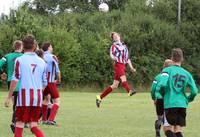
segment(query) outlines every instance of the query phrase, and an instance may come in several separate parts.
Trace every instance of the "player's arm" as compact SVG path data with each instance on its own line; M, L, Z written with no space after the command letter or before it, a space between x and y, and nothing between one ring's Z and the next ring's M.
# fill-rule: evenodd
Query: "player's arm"
M2 57L0 60L0 72L1 72L3 67L6 63L7 61L6 57Z
M155 96L156 100L159 96L162 96L160 92L161 90L161 88L166 88L167 87L167 83L169 78L169 74L167 72L163 71L161 74L159 81L156 86L155 91Z
M198 89L192 76L190 74L190 77L188 83L189 87L191 91L188 97L188 101L191 102L193 101L195 97L198 93Z
M151 94L152 100L156 100L155 95L155 90L157 83L158 82L154 79L151 86Z
M114 44L113 44L110 49L110 55L111 59L115 60L115 56L116 48Z
M134 68L130 59L128 59L128 62L127 62L132 72L136 72L136 69Z
M5 102L5 107L8 107L10 103L11 98L12 100L12 95L16 87L18 80L19 82L20 76L20 64L19 60L16 60L15 63L14 72L12 78L12 80L10 86L8 95Z
M55 64L56 70L56 74L57 78L56 82L59 83L61 82L61 75L58 63L58 60L56 56L53 56L53 59Z
M43 90L46 88L47 84L47 67L45 63L44 68L44 69L42 77Z

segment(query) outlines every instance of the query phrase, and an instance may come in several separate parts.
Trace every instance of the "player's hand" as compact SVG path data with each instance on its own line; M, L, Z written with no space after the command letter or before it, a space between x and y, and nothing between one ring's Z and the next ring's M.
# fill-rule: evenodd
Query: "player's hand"
M154 104L156 107L157 102L158 101L154 100Z
M10 102L11 98L9 97L7 97L4 103L5 108L6 107L9 107Z
M134 73L136 72L136 69L135 68L131 68L131 72Z
M8 74L4 73L2 74L1 75L1 79L5 81L7 80L7 75Z
M59 79L55 80L55 82L58 86L61 82L61 80L57 80Z

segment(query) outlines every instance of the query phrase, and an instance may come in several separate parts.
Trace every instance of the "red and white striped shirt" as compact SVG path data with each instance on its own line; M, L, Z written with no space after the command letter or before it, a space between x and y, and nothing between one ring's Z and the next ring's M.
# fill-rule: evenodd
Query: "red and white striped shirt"
M17 106L41 106L42 104L42 98L43 98L42 94L43 86L44 88L47 84L46 71L46 64L44 60L39 57L33 52L28 52L16 59L15 64L14 72L12 80L18 81L19 79L20 83L20 87L18 95L17 104Z
M112 59L113 58L115 62L123 64L126 64L128 60L128 49L126 45L120 42L114 42L110 49L110 54Z
M47 51L45 52L44 53L44 59L47 64L47 79L49 83L51 83L55 81L55 77L57 73L60 73L60 69L59 69L57 57L51 53Z

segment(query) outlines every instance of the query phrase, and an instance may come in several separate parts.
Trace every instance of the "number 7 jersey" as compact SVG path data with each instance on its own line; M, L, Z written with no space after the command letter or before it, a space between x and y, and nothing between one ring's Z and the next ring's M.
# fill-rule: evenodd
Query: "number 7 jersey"
M20 57L17 58L15 62L15 66L12 80L18 81L19 79L20 83L20 87L18 95L17 104L17 106L41 106L42 102L42 94L43 88L47 85L46 70L46 64L44 60L39 57L33 52L28 52L26 53Z
M179 66L174 65L163 69L163 70L161 74L161 78L156 87L155 96L159 98L160 94L159 92L161 88L164 88L164 107L165 109L170 108L187 108L188 106L188 102L189 102L193 101L198 92L198 90L194 80L192 76L188 71L183 68ZM190 89L190 93L188 96L186 92L188 86Z

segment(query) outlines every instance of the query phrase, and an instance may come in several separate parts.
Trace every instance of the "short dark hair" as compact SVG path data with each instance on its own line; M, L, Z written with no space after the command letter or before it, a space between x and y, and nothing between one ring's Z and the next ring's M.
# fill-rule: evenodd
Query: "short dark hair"
M183 53L181 49L179 48L175 48L171 50L173 51L172 52L171 57L172 61L177 62L182 62L183 60Z
M38 56L42 58L43 58L44 54L43 50L41 49L39 49L35 51Z
M42 50L45 51L49 50L48 49L51 45L51 43L49 42L44 42L42 46Z
M27 34L29 35L26 35L22 41L23 43L23 48L26 50L32 50L36 48L36 42L35 37L31 34Z
M22 45L23 45L22 42L23 41L17 40L13 42L13 46L14 50L18 50L21 49Z

